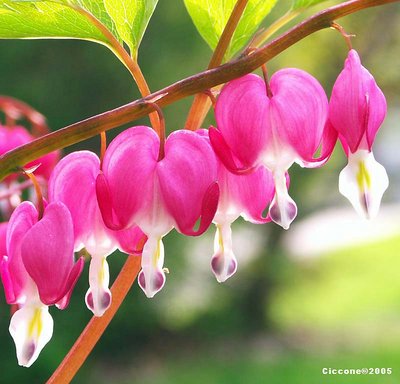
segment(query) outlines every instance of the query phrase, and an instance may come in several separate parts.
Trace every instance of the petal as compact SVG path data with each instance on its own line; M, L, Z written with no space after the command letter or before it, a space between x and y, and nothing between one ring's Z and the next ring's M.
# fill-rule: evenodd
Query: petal
M218 282L223 283L236 272L237 268L237 262L234 254L232 248L232 233L230 224L226 224L221 225L217 225L217 228L214 241L214 254L212 258L211 263L212 270Z
M15 209L10 219L7 230L7 252L8 258L2 260L1 275L5 289L7 301L10 305L24 300L25 292L30 279L22 260L21 253L21 248L22 240L25 235L37 221L38 214L36 209L31 202L23 202Z
M371 74L361 65L360 58L355 50L350 50L344 68L337 79L332 90L329 108L329 117L334 127L345 140L352 153L356 151L364 135L367 134L367 144L365 149L370 149L376 134L386 114L386 100Z
M81 151L69 154L60 161L55 168L49 181L48 191L49 197L49 201L60 201L65 204L70 212L73 221L75 244L84 244L86 239L92 231L92 227L96 218L97 202L95 187L95 183L100 167L100 162L98 158L94 153L87 151Z
M269 215L274 222L279 225L283 228L287 230L290 226L290 225L297 215L297 208L296 204L293 200L288 194L287 179L283 172L274 172L275 190L275 195L269 209Z
M33 304L25 305L14 313L11 320L9 330L12 337L13 337L16 348L18 364L25 367L29 367L35 362L44 346L48 343L52 336L53 330L53 320L48 311L48 307L35 303Z
M217 175L215 155L207 141L194 132L181 130L173 133L169 136L165 144L165 157L159 162L157 171L159 178L160 188L163 200L168 211L175 221L176 226L179 231L188 235L198 235L202 233L208 228L217 209L219 190L216 184ZM200 228L196 231L192 229L201 216Z
M71 289L73 284L76 283L77 277L75 276L70 281L70 274L79 275L79 263L77 272L73 269L74 263L74 257L73 250L74 246L73 227L72 219L68 210L64 204L59 202L49 204L46 208L42 219L35 224L26 234L22 240L21 249L22 260L27 271L37 285L41 301L48 306L56 303L62 299Z
M114 235L118 242L118 248L123 252L132 255L139 255L142 253L144 245L147 240L146 235L142 232L140 228L135 226L131 228L126 230L115 231Z
M142 207L149 203L152 196L152 192L155 168L157 164L159 148L159 139L156 133L151 128L143 126L138 126L126 130L115 138L108 147L103 160L102 170L109 189L108 196L103 197L102 193L106 193L106 189L103 181L98 183L97 189L98 195L98 201L105 223L109 226L112 218L109 205L111 204L116 216L118 219L119 229L127 228L131 226L135 223L135 216Z
M384 167L375 160L373 153L366 150L357 150L354 154L350 154L348 164L341 172L339 178L339 192L343 195L350 201L357 212L362 216L368 218L372 218L376 216L379 210L380 204L383 194L388 187L389 183L388 177Z
M299 155L302 160L311 161L321 142L328 113L328 100L324 90L317 80L312 76L306 72L298 69L288 68L276 72L271 78L270 86L273 95L270 108L275 140L280 143L288 145ZM278 146L278 150L283 149Z
M109 289L109 269L107 261L105 257L92 257L89 270L89 281L90 287L86 294L85 299L87 307L93 312L94 316L101 317L111 304L111 292Z
M328 161L334 150L336 143L338 139L338 134L328 119L325 125L324 131L321 144L321 152L319 157L317 158L306 161L303 160L303 164L300 163L301 166L309 168L314 168L319 167L323 165Z
M239 163L234 157L233 153L230 148L225 141L224 137L222 135L219 130L213 127L209 127L209 139L214 151L218 158L224 165L229 171L235 174L244 174L252 172L255 168L255 166L248 168L242 166L237 163Z
M0 258L1 258L6 255L7 255L6 244L6 234L7 230L8 222L2 222L4 223L0 223Z
M221 133L227 145L240 162L242 167L247 169L259 164L259 159L267 144L271 136L271 127L269 115L269 106L270 102L266 92L266 86L264 80L258 76L253 74L249 74L226 84L219 95L216 105L215 114L218 129Z
M275 193L274 180L271 172L261 165L253 173L246 175L240 175L240 176L227 173L226 178L227 182L224 187L222 183L220 184L221 194L225 193L231 204L241 211L239 213L247 220L257 224L262 224L271 221L270 216L263 217L264 210L270 205Z
M166 278L163 268L164 258L164 247L161 238L150 236L144 246L142 257L142 269L138 276L138 283L148 298L151 298L163 288Z

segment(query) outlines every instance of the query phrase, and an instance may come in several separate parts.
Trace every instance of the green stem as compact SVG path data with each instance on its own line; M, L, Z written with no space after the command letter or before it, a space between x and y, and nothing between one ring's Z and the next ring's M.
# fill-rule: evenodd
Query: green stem
M251 42L249 48L253 48L261 46L263 44L273 35L280 29L300 14L300 10L290 10L274 22L264 31L255 37Z
M93 14L80 7L71 6L73 9L84 16L105 36L109 43L112 50L129 71L137 85L142 97L148 96L151 92L138 64L136 59L133 59L106 26L99 21ZM149 115L152 126L160 136L160 122L156 113L152 113Z
M400 0L352 0L327 9L309 18L250 54L216 68L189 77L152 94L144 98L76 123L35 140L5 154L0 157L0 180L24 165L52 151L66 147L94 136L103 131L118 127L148 114L154 110L154 102L161 108L183 98L200 92L244 75L251 72L280 53L307 36L319 30L331 27L332 21L367 8L392 3L399 2Z

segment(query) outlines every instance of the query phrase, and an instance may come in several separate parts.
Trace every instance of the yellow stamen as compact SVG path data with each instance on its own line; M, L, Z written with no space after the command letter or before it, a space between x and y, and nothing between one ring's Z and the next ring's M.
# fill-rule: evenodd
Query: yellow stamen
M37 337L39 337L42 331L43 327L43 325L41 315L41 310L42 309L39 308L35 309L34 315L32 319L29 324L28 333L29 338L31 338L35 335Z
M157 267L158 260L160 256L160 241L162 240L158 239L157 242L157 247L153 255L153 263L154 267Z
M359 169L357 175L357 182L359 189L363 191L365 188L370 189L371 185L371 178L364 161L360 161L359 164Z

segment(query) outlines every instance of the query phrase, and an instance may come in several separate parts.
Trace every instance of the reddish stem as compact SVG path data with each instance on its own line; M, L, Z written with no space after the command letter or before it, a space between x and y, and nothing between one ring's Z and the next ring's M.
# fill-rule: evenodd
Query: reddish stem
M42 137L8 152L0 157L0 181L9 174L18 170L18 167L28 163L52 151L66 147L94 136L105 130L112 129L149 114L155 108L148 102L155 103L161 108L185 97L198 93L249 73L305 37L321 29L331 27L332 21L367 8L396 2L400 0L352 0L327 9L309 18L255 51L249 55L245 55L220 67L197 74L177 82L144 98L76 123Z
M65 384L70 383L91 352L109 324L122 303L133 284L141 268L141 257L135 256L128 256L126 261L111 289L112 295L112 302L110 307L102 317L93 317L87 325L71 349L57 369L49 379L46 384Z

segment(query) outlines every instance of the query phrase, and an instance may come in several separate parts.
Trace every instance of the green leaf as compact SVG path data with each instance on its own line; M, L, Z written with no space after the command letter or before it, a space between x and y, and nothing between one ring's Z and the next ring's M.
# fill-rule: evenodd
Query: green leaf
M0 38L73 38L93 40L103 44L107 44L106 39L97 28L88 21L87 18L68 7L60 4L48 1L34 2L18 2L5 0L0 3Z
M323 2L327 0L293 0L292 10L296 10L305 9L315 5Z
M120 43L124 41L129 47L133 55L137 55L137 50L151 16L154 10L158 0L67 0L51 1L41 0L25 1L5 0L0 3L0 38L74 38L94 41L108 46L112 49L108 41L95 25L90 22L85 16L75 10L74 7L81 7L96 17L116 38Z
M184 0L187 9L194 23L200 34L214 51L216 47L237 0ZM226 57L229 58L239 51L250 39L262 21L269 13L278 0L249 0L249 1L234 34L228 51Z
M119 35L128 46L132 52L136 53L147 26L157 4L158 0L138 0L134 1L130 0L104 0L105 7L115 24Z

